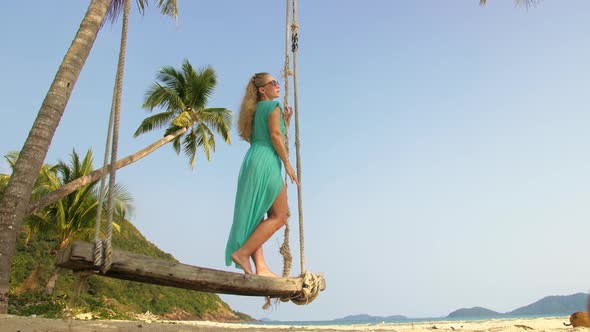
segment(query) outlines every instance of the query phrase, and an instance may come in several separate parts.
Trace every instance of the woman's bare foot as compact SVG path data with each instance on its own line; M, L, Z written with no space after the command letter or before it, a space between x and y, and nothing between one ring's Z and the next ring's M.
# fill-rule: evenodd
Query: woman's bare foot
M267 268L263 268L265 269L257 269L256 274L260 276L271 277L276 278L280 277L274 273Z
M245 274L252 274L251 264L250 263L249 256L247 255L241 255L237 252L240 250L238 250L231 255L231 258L234 263L238 265L244 270Z

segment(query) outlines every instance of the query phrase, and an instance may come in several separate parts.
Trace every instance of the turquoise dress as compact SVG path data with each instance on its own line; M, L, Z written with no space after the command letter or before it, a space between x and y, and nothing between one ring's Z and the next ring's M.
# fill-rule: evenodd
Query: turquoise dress
M258 102L254 117L250 143L250 147L243 160L239 175L234 211L233 222L226 246L225 256L226 266L230 266L233 262L231 258L232 254L243 245L253 232L270 208L284 185L281 172L282 163L271 142L268 120L271 113L278 106L282 113L282 105L277 101L270 100ZM280 121L282 134L285 135L285 127L282 115Z

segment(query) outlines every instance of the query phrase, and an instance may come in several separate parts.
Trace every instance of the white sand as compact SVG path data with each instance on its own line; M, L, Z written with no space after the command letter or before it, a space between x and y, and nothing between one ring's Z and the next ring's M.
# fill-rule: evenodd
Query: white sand
M24 317L9 315L0 315L0 332L37 332L78 331L82 332L99 331L161 331L165 332L174 331L198 331L207 332L242 331L319 331L323 332L336 331L391 331L432 332L441 331L476 332L533 331L563 331L572 329L563 325L564 322L569 324L569 317L542 318L528 319L495 319L479 321L439 321L404 324L384 323L369 324L314 326L280 325L246 324L220 323L204 321L111 321L58 320L30 317Z

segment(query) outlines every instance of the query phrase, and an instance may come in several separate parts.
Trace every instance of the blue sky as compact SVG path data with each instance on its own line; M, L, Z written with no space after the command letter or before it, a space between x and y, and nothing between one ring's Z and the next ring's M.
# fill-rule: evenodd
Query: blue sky
M589 264L585 264L590 224L590 197L588 109L590 42L589 36L590 4L586 0L544 1L534 9L515 8L511 1L492 1L483 9L476 1L381 1L349 2L325 0L299 2L300 48L298 65L302 145L306 267L311 271L325 273L328 289L310 305L282 304L263 312L263 299L221 295L233 308L258 317L286 320L323 320L361 313L418 317L444 316L460 307L484 306L497 311L508 311L548 295L562 295L588 291ZM161 66L179 66L185 57L196 67L212 65L220 80L208 106L225 107L237 112L246 82L254 72L269 71L279 76L284 60L284 2L264 0L254 2L220 1L181 1L179 22L159 16L153 7L141 18L135 9L130 24L121 121L120 156L130 154L160 138L160 132L133 138L132 134L148 112L141 109L142 98ZM132 221L148 239L183 262L225 270L224 249L231 222L237 175L247 144L239 139L234 125L230 147L221 143L209 164L200 154L195 169L191 171L185 158L177 155L167 146L118 173L117 179L134 194L136 209ZM88 2L72 3L62 7L53 2L0 2L0 57L4 79L0 80L0 152L20 149L51 81L83 17ZM73 93L46 160L49 164L68 157L74 147L80 154L92 147L96 166L101 165L116 64L120 25L106 25L101 31ZM277 251L282 235L272 237L265 248L272 268L279 272L281 263ZM290 186L291 208L296 208L296 191ZM298 252L297 237L292 236L293 251ZM6 163L0 163L0 172L7 172Z

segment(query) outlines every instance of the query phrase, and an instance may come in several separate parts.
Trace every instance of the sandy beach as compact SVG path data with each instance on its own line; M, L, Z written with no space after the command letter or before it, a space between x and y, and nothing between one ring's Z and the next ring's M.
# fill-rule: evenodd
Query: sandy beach
M538 331L557 331L570 330L571 328L563 325L564 322L569 323L568 317L537 318L531 319L496 319L476 321L439 321L415 323L379 323L348 325L335 325L313 326L246 324L222 323L204 321L136 321L62 320L6 315L0 315L0 332L38 332L77 331L85 332L98 331L161 331L165 332L182 331L224 332L229 331L314 331L406 331L418 332L425 331L463 331L467 332L474 331L480 332L527 331L531 330Z

